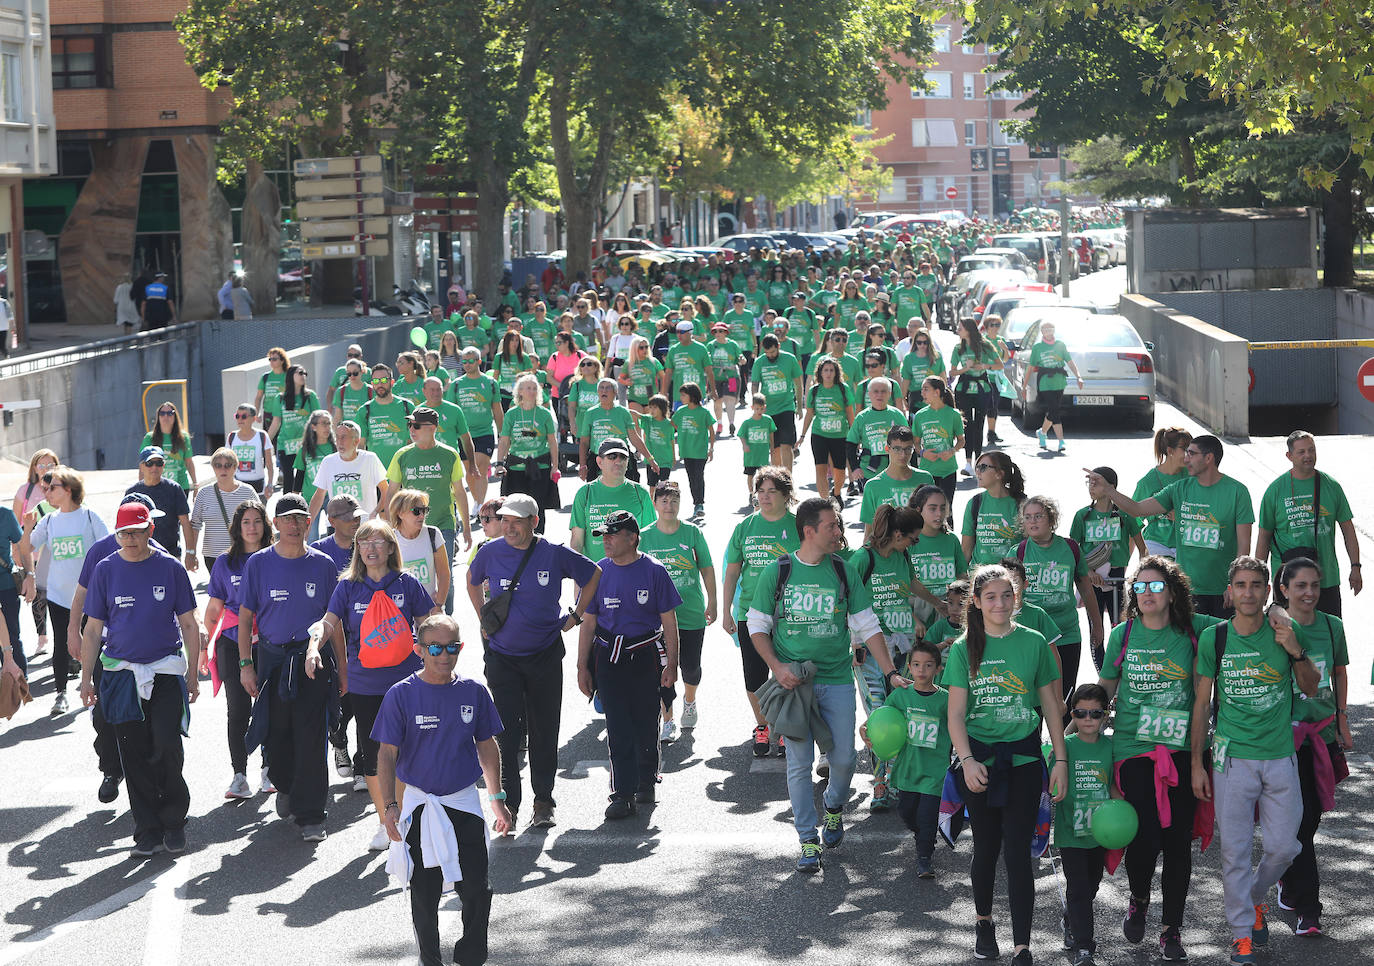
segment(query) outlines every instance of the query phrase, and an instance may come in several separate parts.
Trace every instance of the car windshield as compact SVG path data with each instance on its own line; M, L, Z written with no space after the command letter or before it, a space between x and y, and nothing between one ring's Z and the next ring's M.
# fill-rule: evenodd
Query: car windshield
M1072 349L1111 348L1123 348L1140 349L1145 346L1131 324L1119 317L1110 317L1064 313L1053 313L1056 340L1063 342ZM1049 313L1042 320L1051 321Z

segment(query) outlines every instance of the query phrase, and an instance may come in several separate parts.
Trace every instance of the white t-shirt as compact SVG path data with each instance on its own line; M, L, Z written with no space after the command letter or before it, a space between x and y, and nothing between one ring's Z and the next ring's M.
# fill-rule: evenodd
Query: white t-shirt
M234 451L237 463L235 478L241 482L265 482L267 464L264 453L272 449L268 435L254 424L252 438L244 441L237 432L229 434L226 445Z
M436 556L447 552L445 544L438 528L426 525L414 539L403 537L398 528L395 532L402 561L402 569L417 579L433 597L437 596L438 588L438 577L436 567Z
M31 543L35 550L48 545L49 551L45 556L49 561L46 588L48 600L70 609L86 553L99 540L108 535L108 528L100 516L86 508L82 507L72 511L54 511L38 521L31 534Z
M340 452L327 455L321 463L313 484L318 489L325 491L328 499L341 494L353 495L358 501L366 514L371 515L377 507L377 488L386 478L386 471L377 455L371 451L359 449L353 460L345 460Z
M636 336L632 334L623 334L618 332L611 336L607 358L626 360L630 359L630 349Z

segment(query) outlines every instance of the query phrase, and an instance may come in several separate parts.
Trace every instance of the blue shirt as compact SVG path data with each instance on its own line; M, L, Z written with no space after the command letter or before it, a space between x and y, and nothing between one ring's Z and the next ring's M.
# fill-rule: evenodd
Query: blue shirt
M245 566L240 587L241 606L255 613L260 640L276 645L308 640L310 627L323 617L338 578L338 572L329 556L307 547L303 557L288 559L279 555L275 546L253 553Z
M163 516L153 519L153 538L171 553L178 556L181 552L181 538L180 517L189 515L190 511L185 492L179 485L164 477L157 486L148 486L140 481L126 489L126 495L137 493L148 496Z
M367 695L384 695L390 687L423 667L422 659L413 653L398 665L387 668L371 668L363 666L359 657L362 619L376 591L382 590L390 596L411 626L411 631L419 640L414 626L433 610L435 603L427 591L410 573L396 572L378 583L365 576L362 581L340 580L331 595L327 611L341 618L345 632L349 692Z
M683 601L666 568L652 556L643 553L637 560L626 566L615 565L608 557L597 562L602 574L593 598L587 609L589 614L596 615L598 636L621 635L637 636L655 631L662 626L661 614L675 610Z
M168 296L168 287L165 283L154 282L147 285L145 291L145 299L159 299L166 300Z
M426 793L442 796L457 792L475 783L481 772L475 744L499 734L504 729L489 693L482 684L458 676L446 685L429 685L414 673L390 688L384 697L371 733L373 740L397 747L396 775L399 780Z
M337 570L342 571L349 565L354 550L351 546L343 547L338 544L333 535L330 535L309 545L311 549L319 551L327 555L335 562Z
M598 568L588 558L562 545L553 543L536 535L536 544L519 584L513 594L507 622L489 642L496 651L514 656L526 656L543 650L559 639L565 618L560 611L561 581L568 577L580 586L589 583ZM505 539L495 539L481 546L469 567L468 578L470 586L479 586L487 580L492 597L507 589L526 551L512 547Z
M103 650L111 658L146 664L177 653L182 649L177 615L195 611L194 594L188 574L179 561L165 554L153 553L142 561L131 563L116 553L96 565L85 603L84 613L105 623L107 635Z

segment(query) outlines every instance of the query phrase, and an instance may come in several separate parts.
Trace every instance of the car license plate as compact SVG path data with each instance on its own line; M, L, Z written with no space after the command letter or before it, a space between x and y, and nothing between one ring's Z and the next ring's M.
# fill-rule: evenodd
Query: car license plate
M1109 395L1074 395L1074 404L1081 406L1107 406L1114 405L1114 397Z

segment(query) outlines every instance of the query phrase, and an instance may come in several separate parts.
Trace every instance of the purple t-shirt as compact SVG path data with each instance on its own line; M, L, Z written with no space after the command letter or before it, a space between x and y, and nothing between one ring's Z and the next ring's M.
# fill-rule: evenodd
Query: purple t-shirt
M626 566L615 565L609 558L602 558L598 563L602 575L587 611L596 616L598 634L637 636L654 631L662 626L660 614L672 611L682 603L682 599L666 568L652 556L642 553L637 560Z
M513 596L507 622L489 642L496 651L514 656L524 656L542 651L559 639L565 618L560 609L561 581L568 577L580 585L588 583L596 572L596 565L580 553L537 536L537 543ZM468 577L471 586L479 586L487 579L492 596L507 589L526 551L513 548L505 539L496 539L482 545L469 566Z
M153 553L142 561L131 563L118 554L106 558L95 567L84 605L84 613L105 623L107 635L103 650L111 658L138 663L151 663L179 652L182 644L176 616L195 610L195 599L189 576L180 562L166 554Z
M373 740L398 747L396 775L403 782L427 793L442 796L457 792L474 783L482 775L475 744L501 733L503 726L487 689L481 683L460 677L445 685L427 684L416 673L404 678L386 692L371 733Z
M335 562L337 570L342 571L349 565L353 551L353 547L343 547L338 544L333 535L331 535L309 545L312 549L317 550L327 555Z
M398 665L390 668L371 668L363 666L359 659L361 622L376 590L384 589L411 624L411 631L415 634L415 625L434 609L434 602L424 587L410 574L400 571L378 584L365 576L362 581L340 580L329 601L328 612L336 615L342 620L345 631L349 692L367 695L383 695L393 685L422 668L422 659L413 653Z
M225 612L237 616L241 602L239 589L247 557L240 557L236 565L231 562L230 554L226 553L218 557L212 569L206 597L222 600ZM237 641L237 625L223 629L222 635L232 641Z
M78 581L80 586L89 589L95 567L103 560L119 551L119 546L116 534L111 533L92 544L86 553ZM171 555L153 538L149 544L150 548L156 552L167 556Z
M337 581L338 573L333 561L325 554L307 547L303 557L289 559L281 557L274 546L253 553L245 566L240 587L241 606L254 612L260 640L277 645L306 640L311 626L323 617Z

